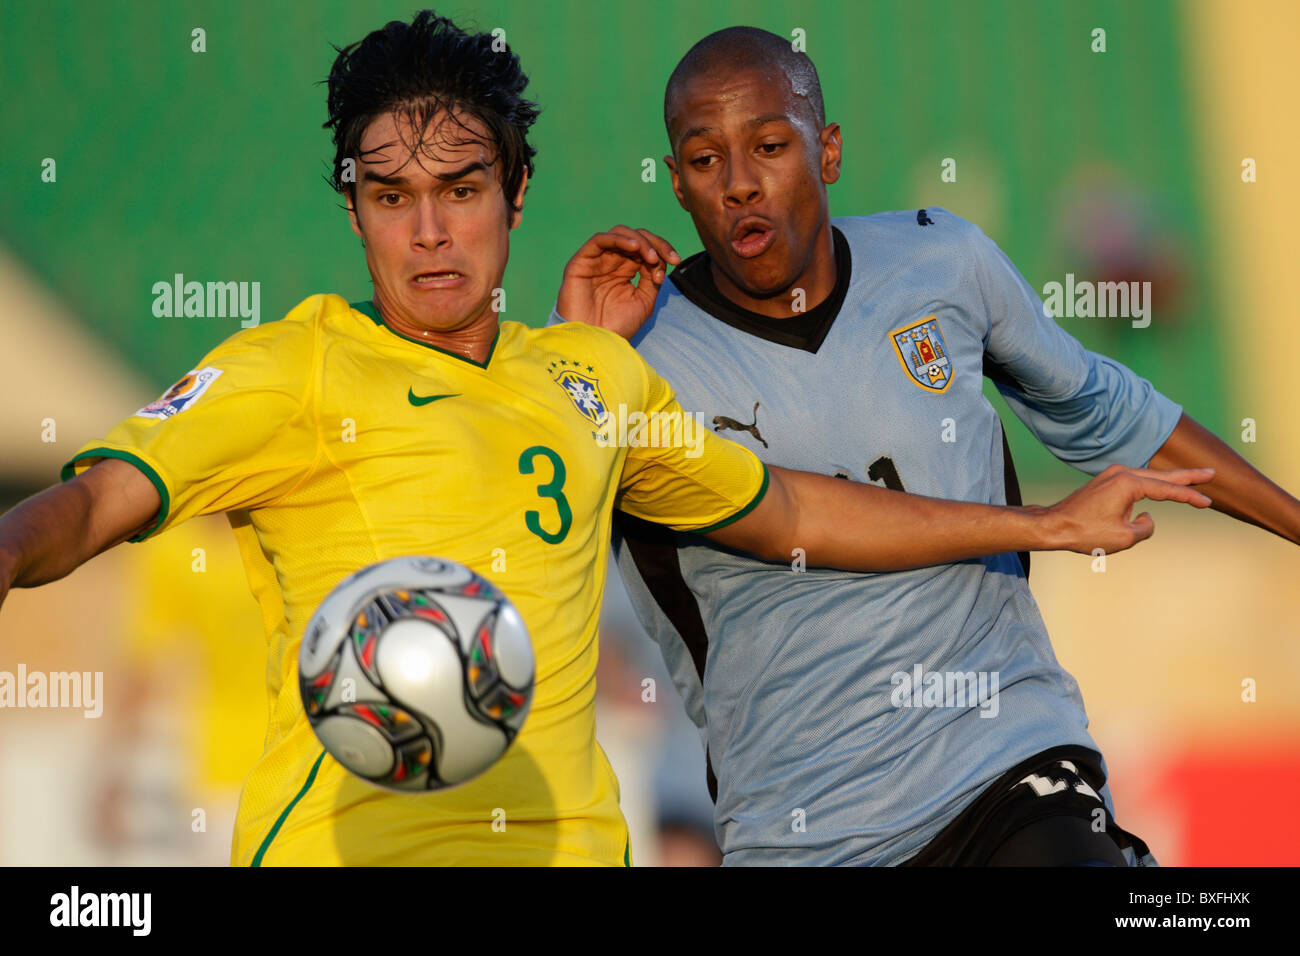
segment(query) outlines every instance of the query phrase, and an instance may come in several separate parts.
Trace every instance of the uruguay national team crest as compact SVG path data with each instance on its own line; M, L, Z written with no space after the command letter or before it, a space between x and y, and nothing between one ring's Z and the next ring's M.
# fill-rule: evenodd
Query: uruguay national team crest
M944 392L952 380L953 370L936 315L932 315L890 334L899 360L915 384L926 390L937 392Z
M599 426L605 422L608 412L596 378L573 370L565 370L554 380L565 392L579 412L593 424Z

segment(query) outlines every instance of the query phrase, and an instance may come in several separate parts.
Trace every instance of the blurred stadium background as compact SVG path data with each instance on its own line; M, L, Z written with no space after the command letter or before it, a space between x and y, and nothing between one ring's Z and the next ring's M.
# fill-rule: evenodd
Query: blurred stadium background
M829 118L843 124L845 175L831 191L833 215L941 205L982 225L1036 287L1065 278L1152 280L1156 312L1147 330L1116 319L1061 320L1084 344L1128 363L1293 493L1300 491L1300 392L1292 366L1300 352L1292 223L1300 209L1300 137L1294 122L1300 8L1289 2L854 2L665 2L625 7L588 0L517 5L462 0L439 9L463 25L505 29L544 109L534 135L539 160L506 278L508 318L539 325L548 313L565 259L588 234L618 222L651 227L691 254L700 244L670 192L661 119L662 86L678 57L707 31L747 22L786 36L801 28L822 77ZM161 392L235 330L239 319L155 319L151 286L181 272L187 279L261 282L263 322L317 291L369 296L364 259L324 178L333 151L321 126L331 50L417 8L409 2L10 2L0 11L0 182L0 505L6 508L52 482L73 450ZM12 593L0 614L0 671L103 671L105 704L98 720L59 710L0 710L0 864L226 864L238 788L263 736L263 634L228 527L218 516L100 556L60 583ZM1123 825L1143 835L1163 864L1295 864L1300 862L1300 698L1292 692L1300 674L1299 551L1284 541L1221 516L1155 506L1158 537L1093 574L1084 556L1037 555L1033 587L1063 663L1080 681ZM700 745L621 593L609 597L601 648L599 737L620 776L638 864L716 862ZM1028 501L1053 500L1082 477L1046 453L1000 403ZM642 678L658 678L658 702L641 701ZM943 158L957 159L957 183L939 182ZM1243 158L1258 162L1258 182L1242 182ZM206 53L191 52L193 29L205 30ZM1106 53L1091 52L1096 27L1105 29ZM657 182L642 181L644 158L656 162ZM1255 421L1256 441L1243 442L1243 419ZM41 179L47 157L57 163L54 183ZM1257 700L1243 702L1244 680L1255 681ZM195 548L205 549L206 571L193 570Z

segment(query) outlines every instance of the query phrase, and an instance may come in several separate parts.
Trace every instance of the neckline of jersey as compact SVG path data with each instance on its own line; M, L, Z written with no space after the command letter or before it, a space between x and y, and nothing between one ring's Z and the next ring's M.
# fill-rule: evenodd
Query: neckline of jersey
M488 356L484 362L480 363L469 357L412 337L392 328L385 321L370 299L358 302L350 303L350 307L371 319L375 324L384 328L394 335L408 342L419 345L482 369L487 369L491 361L500 337L500 328L499 324L489 349Z
M712 276L707 252L697 252L669 274L673 285L691 302L722 323L766 341L815 354L820 348L840 312L853 270L853 257L847 237L832 223L831 232L835 249L835 285L828 296L802 315L783 319L776 319L738 306L719 291Z
M850 282L852 267L851 250L847 239L839 229L831 224L837 273L835 284L829 296L803 315L784 319L777 319L742 308L721 294L712 278L708 253L703 251L685 259L669 276L675 286L688 300L714 318L743 332L776 344L814 353L818 352L840 312Z

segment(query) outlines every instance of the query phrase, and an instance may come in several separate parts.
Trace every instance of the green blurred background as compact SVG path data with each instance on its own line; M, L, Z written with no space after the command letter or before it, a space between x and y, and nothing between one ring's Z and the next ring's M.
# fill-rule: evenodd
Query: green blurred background
M830 191L833 216L937 204L974 220L999 243L1037 289L1071 271L1079 278L1105 278L1096 262L1057 238L1097 194L1147 210L1134 225L1148 245L1165 234L1179 238L1175 300L1142 335L1115 320L1081 320L1067 327L1086 344L1131 365L1214 430L1226 428L1211 299L1182 280L1207 274L1203 210L1197 193L1183 57L1170 3L936 2L824 4L728 2L628 5L576 0L560 3L459 3L439 9L463 25L506 29L543 111L533 135L538 163L506 277L508 318L541 325L553 301L564 262L586 236L621 221L669 236L684 255L700 249L689 220L671 196L661 115L664 82L682 53L706 32L739 22L787 35L800 28L821 75L829 119L843 125L844 175ZM263 322L279 317L309 294L330 290L355 301L370 294L364 259L325 177L334 152L325 129L324 85L334 51L390 19L411 17L410 3L11 3L0 43L0 127L8 131L0 175L16 187L0 192L0 237L160 391L239 325L218 319L155 319L151 286L178 273L199 281L261 281ZM1004 414L1023 480L1075 481L1011 416ZM1094 54L1086 38L1096 22L1108 29L1108 53ZM57 159L57 189L33 176L44 156ZM940 162L950 156L958 161L957 183L940 183ZM191 52L191 30L206 30L206 53ZM654 158L659 181L642 182L642 160Z

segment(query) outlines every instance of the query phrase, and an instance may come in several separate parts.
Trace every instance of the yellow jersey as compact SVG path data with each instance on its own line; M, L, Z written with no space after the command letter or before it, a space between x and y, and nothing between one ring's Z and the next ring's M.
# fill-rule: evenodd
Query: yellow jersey
M243 788L233 836L232 861L235 865L628 864L630 857L616 779L595 738L594 687L599 612L613 507L681 530L704 531L738 518L757 505L767 486L767 471L753 454L703 428L694 447L610 424L682 414L670 386L618 335L580 324L537 329L504 320L483 365L391 330L372 305L319 294L300 303L282 320L239 331L214 349L165 394L78 451L62 470L65 480L107 457L129 460L153 482L163 502L155 521L131 540L138 541L198 514L225 512L234 531L267 639L266 691L269 720L264 749ZM295 673L300 638L315 608L342 578L374 562L416 553L457 560L489 579L514 602L530 631L536 656L535 698L524 727L502 759L483 775L450 790L414 795L388 793L353 776L325 753L306 720Z

